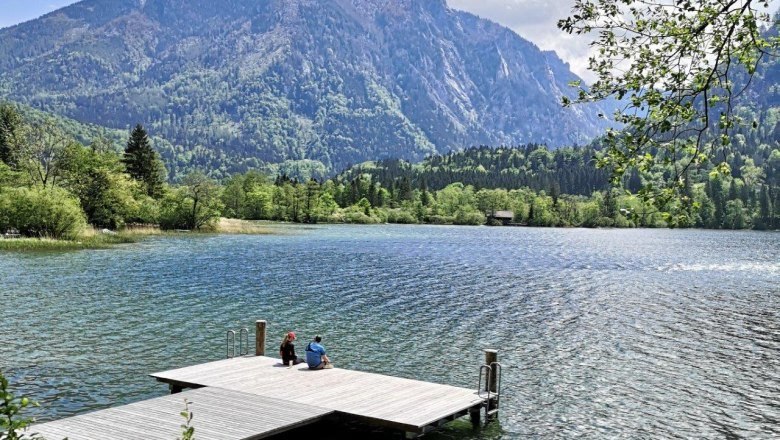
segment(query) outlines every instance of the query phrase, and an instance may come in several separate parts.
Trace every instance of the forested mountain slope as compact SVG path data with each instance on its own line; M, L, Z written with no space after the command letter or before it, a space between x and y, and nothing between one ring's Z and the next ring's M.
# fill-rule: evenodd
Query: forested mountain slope
M443 0L221 0L85 0L32 21L0 30L0 97L83 121L123 130L139 122L171 144L157 145L173 174L195 167L209 170L216 177L268 163L313 159L309 166L338 171L348 164L386 157L420 160L425 155L482 144L512 144L536 142L557 146L585 143L602 132L607 122L598 118L597 113L612 113L594 106L563 109L560 96L574 93L567 84L577 78L554 53L544 52L508 29L469 14L449 9Z

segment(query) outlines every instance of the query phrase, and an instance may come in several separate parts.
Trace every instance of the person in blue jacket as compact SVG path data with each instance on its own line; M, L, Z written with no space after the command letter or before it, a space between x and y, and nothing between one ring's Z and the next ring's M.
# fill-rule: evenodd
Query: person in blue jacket
M317 335L312 342L309 343L306 348L306 359L309 369L327 369L334 368L328 357L324 346L320 344L322 340L321 336Z

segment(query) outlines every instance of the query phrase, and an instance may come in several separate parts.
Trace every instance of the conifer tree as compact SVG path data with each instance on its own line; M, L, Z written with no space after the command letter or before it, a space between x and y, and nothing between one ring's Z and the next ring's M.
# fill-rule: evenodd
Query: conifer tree
M139 181L144 185L147 195L156 198L161 198L163 190L164 167L150 143L146 131L139 123L132 131L125 150L123 162L129 175L134 179Z
M9 104L0 105L0 161L12 167L16 166L14 156L15 138L22 121L21 117L15 109Z

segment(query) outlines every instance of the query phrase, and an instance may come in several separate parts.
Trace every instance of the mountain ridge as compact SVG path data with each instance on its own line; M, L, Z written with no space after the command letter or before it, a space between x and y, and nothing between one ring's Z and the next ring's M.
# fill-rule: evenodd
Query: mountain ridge
M204 167L227 173L289 160L317 160L333 171L366 160L393 157L416 160L428 155L481 144L545 143L556 147L586 142L601 133L608 123L596 115L612 113L596 105L572 109L562 109L559 98L576 93L567 84L577 78L562 60L496 23L448 7L444 1L389 0L271 1L260 4L247 0L229 0L216 4L202 0L140 0L118 3L105 0L84 0L29 22L0 30L0 96L90 123L123 129L139 121L174 145L161 151L169 166L178 171Z

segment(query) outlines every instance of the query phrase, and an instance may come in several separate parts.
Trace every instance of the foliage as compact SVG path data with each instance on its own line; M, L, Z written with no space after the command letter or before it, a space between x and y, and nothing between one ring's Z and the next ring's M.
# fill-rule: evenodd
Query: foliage
M30 188L11 188L0 193L0 231L11 229L16 229L23 235L31 237L43 237L59 239L74 239L86 227L86 220L78 200L61 188L51 188L34 187Z
M15 159L12 153L16 150L19 140L19 129L22 123L21 116L14 107L8 104L0 104L0 163L10 166L15 164Z
M606 150L599 160L599 165L611 168L614 183L619 183L627 172L634 168L646 174L659 164L670 167L671 174L659 185L647 184L639 192L646 200L653 200L657 208L667 211L671 224L687 221L686 208L693 203L686 185L693 168L714 166L713 170L725 175L731 170L717 152L732 143L732 135L746 119L734 111L737 99L759 66L761 58L777 50L778 38L762 33L762 25L775 26L768 14L759 10L768 8L768 0L723 1L719 0L690 1L596 0L576 0L571 17L559 21L558 26L565 32L584 35L597 34L593 44L595 55L589 59L589 67L599 78L590 88L581 87L577 101L586 103L614 97L626 106L616 114L617 120L626 125L620 132L610 131L604 141ZM752 128L757 128L758 120L752 120ZM572 101L564 97L565 105Z
M0 239L0 251L29 252L69 251L91 249L105 249L120 244L126 244L138 242L138 235L134 234L128 234L123 232L116 234L97 234L84 236L80 236L73 240L58 240L46 238L30 238Z
M102 152L72 144L68 156L68 162L65 167L62 186L67 189L78 198L90 224L97 227L115 229L119 228L127 221L136 221L146 223L156 222L155 208L156 201L147 196L143 183L132 180L126 174L117 154L113 152Z
M142 183L145 189L146 194L154 198L160 198L163 194L163 184L165 180L165 169L156 152L152 147L149 141L148 136L141 124L137 124L131 133L124 154L122 161L125 165L127 173L134 179Z
M602 154L598 148L589 147L552 150L536 144L513 147L479 147L442 155L434 155L415 165L394 159L362 164L326 181L313 179L299 180L282 173L273 178L256 170L234 175L220 184L199 171L188 174L175 186L162 185L160 201L148 195L145 183L131 178L119 153L99 138L86 147L65 136L62 148L57 150L55 179L36 179L17 162L0 165L0 232L17 228L23 235L78 238L73 247L100 247L111 240L76 236L86 220L97 228L121 229L126 223L160 224L163 229L214 230L221 215L243 219L302 222L484 224L489 211L512 210L515 224L536 226L651 227L663 226L770 229L779 227L780 211L780 151L772 128L780 121L780 114L760 113L758 131L738 133L732 150L721 152L732 173L726 177L708 168L689 172L684 189L687 198L662 210L642 198L610 188L608 172L597 167L593 158ZM660 186L674 174L675 163L654 165L649 171L634 170L623 179L626 187ZM2 248L46 249L48 241L5 241ZM11 144L15 152L24 150L27 137L22 136ZM23 117L14 129L25 133L32 125ZM69 222L73 228L57 226Z
M25 439L34 440L42 440L42 438L36 434L27 435L23 432L33 421L20 415L28 406L38 406L37 403L24 396L20 397L16 397L9 389L9 383L2 373L0 373L0 439L5 440L21 440Z
M180 414L182 418L186 421L181 425L182 431L181 437L178 437L177 440L195 440L195 429L191 424L193 417L193 413L189 409L189 403L187 399L184 399L185 409Z
M182 181L183 185L170 192L163 201L160 216L160 226L164 229L185 229L190 230L213 229L220 216L223 207L220 197L221 187L215 182L200 172L194 172L187 175Z
M63 165L67 160L67 148L71 142L69 138L63 131L59 130L50 118L41 123L27 124L20 129L22 139L16 143L16 149L11 151L12 161L18 170L28 172L33 181L40 184L45 188L55 184L63 169Z

